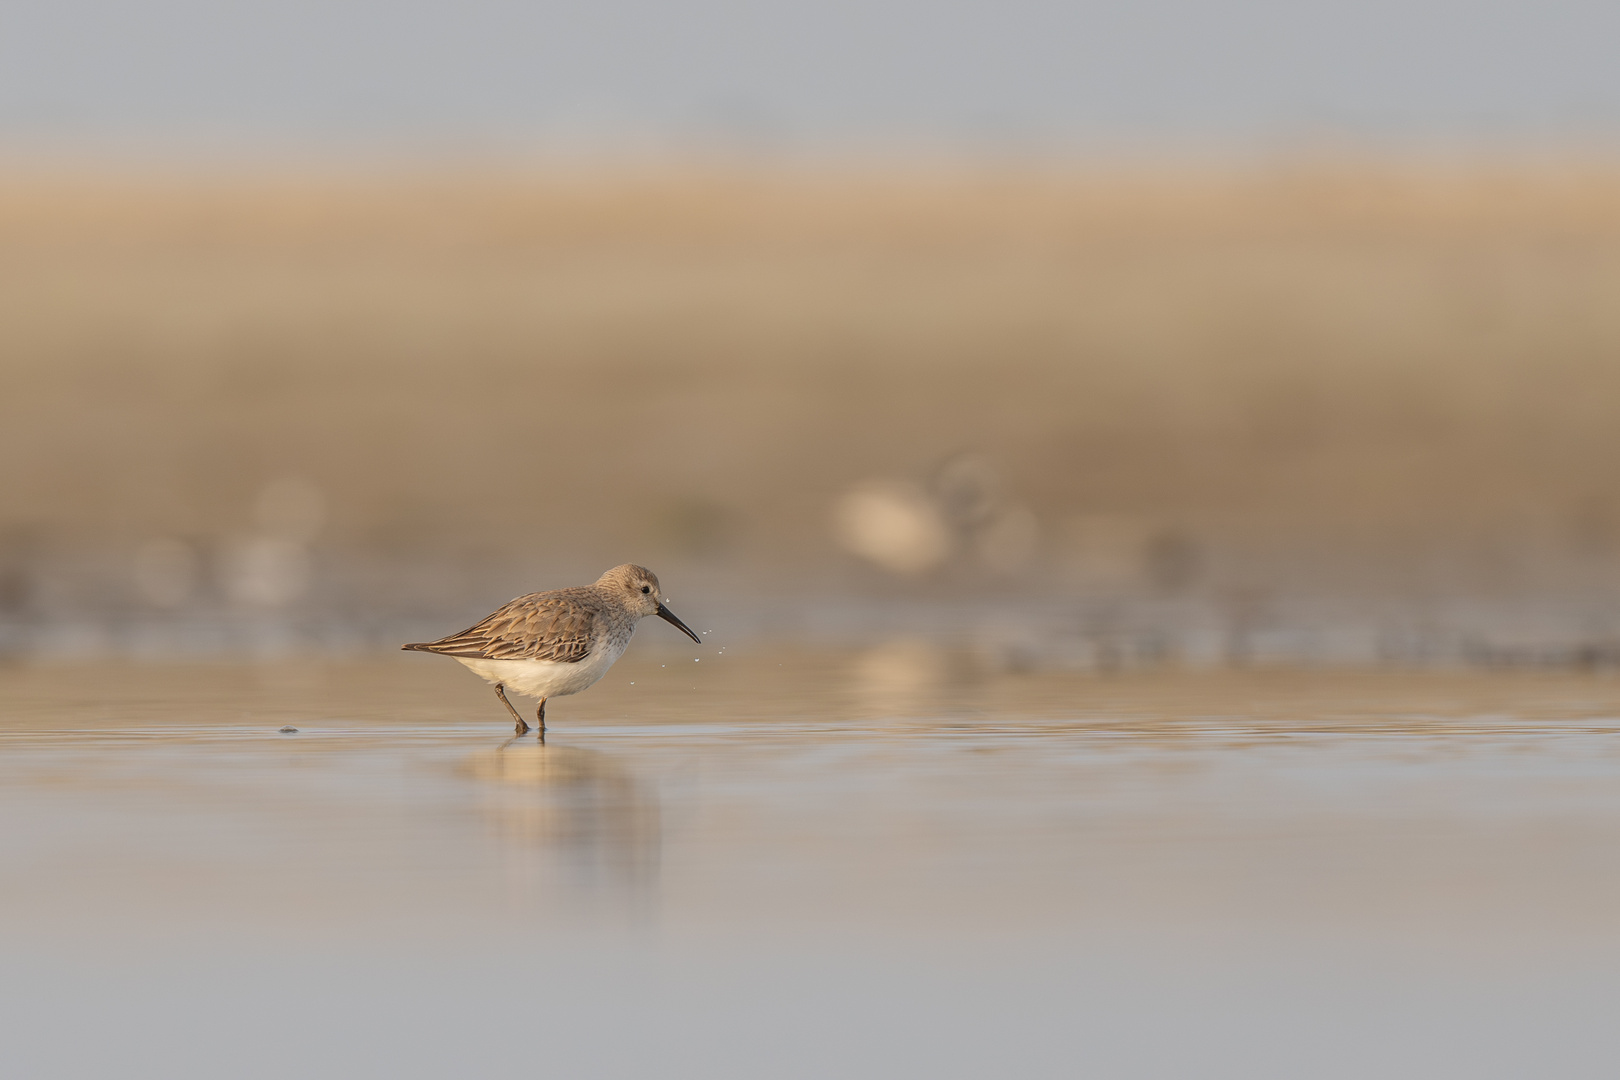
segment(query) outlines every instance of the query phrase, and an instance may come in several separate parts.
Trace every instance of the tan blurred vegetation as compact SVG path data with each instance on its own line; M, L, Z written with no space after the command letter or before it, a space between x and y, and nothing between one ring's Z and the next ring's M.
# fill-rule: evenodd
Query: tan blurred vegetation
M0 544L117 553L166 535L206 544L247 527L256 491L279 476L307 478L329 501L322 549L354 558L521 565L576 575L624 560L712 569L744 582L865 582L831 540L830 509L842 491L870 476L917 477L952 451L982 451L1041 525L1041 557L1024 577L1037 589L1076 514L1158 521L1196 539L1210 566L1375 566L1393 582L1474 565L1481 583L1571 565L1607 575L1620 521L1620 170L1577 164L1493 162L1451 166L1318 160L1244 168L831 170L724 167L247 174L11 169L0 183Z

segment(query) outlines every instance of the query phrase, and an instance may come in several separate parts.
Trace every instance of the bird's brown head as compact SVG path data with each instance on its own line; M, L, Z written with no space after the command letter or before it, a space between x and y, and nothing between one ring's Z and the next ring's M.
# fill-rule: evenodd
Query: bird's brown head
M633 564L623 564L607 571L596 582L597 587L622 593L631 609L642 617L657 615L676 626L700 645L702 640L665 606L657 577L649 569Z

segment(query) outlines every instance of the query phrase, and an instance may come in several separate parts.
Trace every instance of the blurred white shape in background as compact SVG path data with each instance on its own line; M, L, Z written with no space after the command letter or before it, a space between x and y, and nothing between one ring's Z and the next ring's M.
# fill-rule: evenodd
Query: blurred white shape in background
M857 485L840 500L835 513L838 540L847 550L893 572L913 576L940 568L958 552L967 553L995 574L1010 576L1029 568L1039 550L1040 532L1036 516L1024 505L1005 498L998 475L986 458L977 454L958 454L946 459L934 472L927 486L897 481L869 480Z
M193 597L197 587L200 567L198 556L192 546L178 539L164 538L146 541L136 552L132 569L134 586L140 598L155 606L168 608L180 607Z
M939 506L929 494L916 485L887 481L867 481L855 487L840 500L835 511L836 534L840 543L849 551L895 573L910 575L923 573L941 566L952 555L952 532Z
M263 607L281 607L303 595L310 582L310 559L306 547L282 538L259 536L240 541L227 548L223 562L225 588L232 601L248 606Z
M255 499L253 509L256 534L230 544L225 551L222 566L224 590L233 602L252 607L282 607L306 594L311 581L312 561L309 546L325 522L325 501L319 489L301 478L287 477L268 482Z

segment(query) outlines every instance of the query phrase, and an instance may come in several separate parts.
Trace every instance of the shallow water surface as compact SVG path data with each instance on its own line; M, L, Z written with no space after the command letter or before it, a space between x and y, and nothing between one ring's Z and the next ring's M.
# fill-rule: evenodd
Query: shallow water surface
M978 1076L1612 1075L1620 1050L1605 1008L1620 990L1620 682L1585 674L1292 672L1009 675L979 672L964 658L902 642L861 653L635 653L587 694L551 704L548 744L517 738L489 689L457 667L414 656L348 663L16 667L0 670L0 945L8 972L0 998L7 1076L401 1075Z

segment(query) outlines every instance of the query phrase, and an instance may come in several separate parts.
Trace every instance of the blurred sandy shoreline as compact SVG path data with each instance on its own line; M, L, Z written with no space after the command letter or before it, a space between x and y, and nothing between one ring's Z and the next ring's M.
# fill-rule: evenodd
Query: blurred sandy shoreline
M0 176L0 634L14 651L69 627L212 625L373 627L379 635L637 560L677 587L752 611L783 595L898 605L953 600L1069 604L1081 621L1212 623L1325 622L1501 649L1612 650L1620 637L1620 486L1612 478L1620 421L1620 167L1541 159L1447 164L1325 160L1184 169L660 167L544 172L466 168L399 173L91 173L16 166ZM911 561L841 534L844 501L867 489L944 523ZM982 507L958 513L941 472L966 460ZM1459 630L1458 608L1492 611Z

